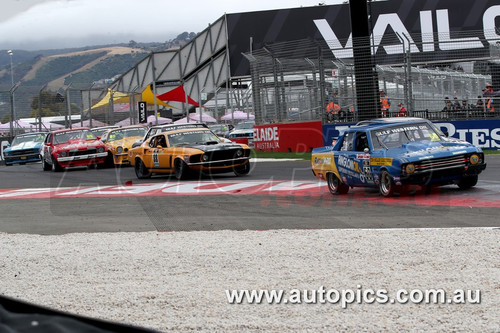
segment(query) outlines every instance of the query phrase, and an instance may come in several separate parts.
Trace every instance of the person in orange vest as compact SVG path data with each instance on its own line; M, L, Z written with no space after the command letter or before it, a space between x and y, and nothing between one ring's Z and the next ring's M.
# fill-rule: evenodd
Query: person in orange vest
M386 117L388 112L390 108L391 102L387 95L386 95L384 90L380 90L380 99L381 111L382 117Z
M494 113L495 111L494 104L493 106L494 99L493 101L494 92L493 87L491 84L487 84L484 90L483 91L483 95L486 97L491 97L485 100L486 108L486 112Z
M335 102L331 101L332 102L329 102L326 108L328 120L331 121L339 118L339 114L341 110L341 107L337 104Z

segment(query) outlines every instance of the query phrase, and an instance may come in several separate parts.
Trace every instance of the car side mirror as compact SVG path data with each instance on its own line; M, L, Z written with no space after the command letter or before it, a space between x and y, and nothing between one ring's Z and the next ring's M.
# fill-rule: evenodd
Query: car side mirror
M157 149L161 149L164 148L160 145L157 145L156 147Z
M46 143L45 146L49 147L53 145L49 142L50 143Z
M364 153L369 153L370 151L370 149L368 148L364 148L363 152L364 150Z

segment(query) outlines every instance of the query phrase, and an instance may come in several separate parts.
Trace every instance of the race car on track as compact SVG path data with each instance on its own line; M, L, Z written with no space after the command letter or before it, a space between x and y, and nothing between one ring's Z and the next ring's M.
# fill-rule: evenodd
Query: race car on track
M3 153L5 165L12 165L16 163L23 164L30 162L35 162L40 161L40 151L44 140L48 132L32 132L34 133L19 134L13 139L12 143L7 146Z
M327 181L329 190L332 194L345 194L353 187L378 187L381 194L386 197L392 196L395 192L399 192L408 185L420 185L428 189L433 186L456 184L463 190L475 186L478 180L478 176L486 167L482 149L466 142L447 140L437 128L428 120L419 118L405 119L398 120L392 119L380 121L368 121L360 123L344 131L333 146L329 146L313 149L311 160L313 173L318 178Z
M79 128L77 129L70 129L54 131L49 133L46 138L43 145L42 166L44 171L61 171L67 167L96 165L104 163L107 155L107 149L103 142L98 139L88 128Z
M129 158L134 166L136 174L139 179L149 178L154 173L173 173L177 179L184 179L193 173L216 173L233 172L237 175L246 175L250 170L250 149L247 145L224 142L203 124L184 124L180 125L171 125L162 132L156 134L147 139L138 147L129 150Z
M117 165L129 165L128 152L129 150L136 141L144 137L148 128L144 125L132 125L119 128L111 129L104 133L101 139L101 141L105 143L108 151L108 155L106 161L107 166Z

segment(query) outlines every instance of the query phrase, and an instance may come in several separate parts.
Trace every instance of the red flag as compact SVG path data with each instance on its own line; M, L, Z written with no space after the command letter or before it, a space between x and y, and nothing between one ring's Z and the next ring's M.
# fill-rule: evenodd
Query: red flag
M195 101L192 98L186 95L185 90L183 89L183 85L180 85L180 86L172 90L161 95L157 95L157 98L165 102L168 101L175 101L185 103L186 101L186 96L187 96L187 102L187 103L195 106L199 106L199 104Z

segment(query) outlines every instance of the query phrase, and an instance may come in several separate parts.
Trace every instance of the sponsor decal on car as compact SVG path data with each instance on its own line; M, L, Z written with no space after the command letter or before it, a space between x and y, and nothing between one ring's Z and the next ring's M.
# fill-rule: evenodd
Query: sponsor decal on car
M391 166L393 162L393 158L371 157L373 158L370 158L370 165L375 166Z

